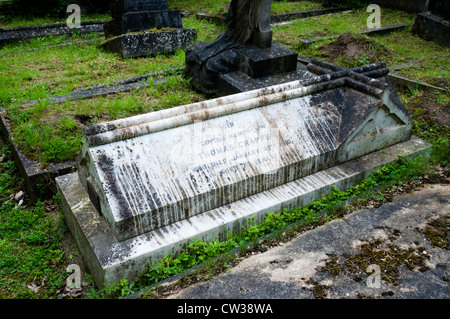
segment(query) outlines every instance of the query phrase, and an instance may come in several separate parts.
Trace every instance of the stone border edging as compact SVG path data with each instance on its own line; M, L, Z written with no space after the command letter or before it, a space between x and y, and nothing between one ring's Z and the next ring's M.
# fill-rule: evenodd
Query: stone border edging
M51 24L31 26L26 26L10 27L0 28L0 47L6 44L14 42L33 38L49 36L60 36L74 33L72 29L68 27L66 23L60 23L56 24ZM77 32L81 34L84 34L96 32L103 33L106 20L100 20L96 21L89 21L81 22L81 28Z

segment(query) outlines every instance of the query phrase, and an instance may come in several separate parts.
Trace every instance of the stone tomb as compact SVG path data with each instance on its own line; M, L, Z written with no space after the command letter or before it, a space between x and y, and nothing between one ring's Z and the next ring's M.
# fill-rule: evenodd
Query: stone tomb
M450 46L450 6L447 0L436 0L430 4L430 11L424 12L419 13L413 25L412 32L419 35L429 41L433 41L439 44L446 46Z
M330 191L333 185L343 190L358 183L372 171L401 156L408 156L429 148L428 144L411 136L412 122L406 110L386 80L387 69L383 63L349 70L312 59L308 78L279 85L87 127L84 133L84 146L79 156L78 172L58 177L57 184L66 221L98 285L117 283L122 278L130 280L137 277L148 264L172 253L176 254L193 239L225 239L227 234L239 232L251 217L257 223L261 222L266 214L304 205Z
M187 29L183 28L180 10L169 10L167 0L120 0L111 6L111 11L113 19L105 24L105 33L107 40L101 46L106 50L112 52L120 52L125 58L141 56L153 55L161 53L173 53L179 49L184 49L196 40L197 34L195 29Z

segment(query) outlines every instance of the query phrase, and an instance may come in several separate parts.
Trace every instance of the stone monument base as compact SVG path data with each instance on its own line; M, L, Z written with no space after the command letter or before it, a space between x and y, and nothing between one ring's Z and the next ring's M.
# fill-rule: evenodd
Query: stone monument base
M175 254L184 248L191 240L198 239L210 240L218 238L225 239L227 234L239 231L251 217L256 223L262 222L265 214L303 206L326 194L335 186L341 190L345 190L359 183L373 171L397 159L397 156L409 157L424 153L432 146L414 136L411 139L350 161L246 198L169 225L120 242L116 240L111 227L98 213L91 202L88 194L80 181L77 172L56 178L57 186L60 195L66 223L94 277L95 282L98 287L119 282L122 279L132 280L145 270L146 266L168 254Z
M311 77L307 73L305 65L301 63L297 63L297 67L295 71L287 72L255 78L251 77L245 73L238 71L225 74L218 75L217 90L219 96L225 96L268 87L297 80L304 78Z
M256 78L294 71L296 71L298 54L295 52L277 43L273 42L271 47L260 49L262 48L246 47L236 50L240 58L239 70L253 78Z
M251 47L246 47L235 50L239 57L239 69L235 71L218 75L217 90L217 95L222 96L240 93L298 80L305 77L306 67L297 61L298 57L297 53L277 43L273 42L271 47L263 49Z
M197 34L195 29L185 29L183 28L164 31L152 32L151 31L138 33L128 33L106 40L102 45L103 49L109 52L119 52L125 58L130 58L135 57L168 53L173 53L180 49L184 49L191 44L196 41Z

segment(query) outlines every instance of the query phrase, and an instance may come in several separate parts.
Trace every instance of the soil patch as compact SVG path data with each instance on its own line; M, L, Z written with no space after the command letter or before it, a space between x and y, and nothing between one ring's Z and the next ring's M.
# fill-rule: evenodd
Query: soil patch
M407 106L410 113L419 117L429 123L434 122L438 123L438 124L447 128L450 128L450 108L448 105L444 105L437 102L434 92L430 91L425 91L421 96L411 100L407 102ZM438 83L444 83L438 79L435 81L431 81L435 85Z
M392 54L390 50L381 45L374 40L366 36L346 33L341 35L334 41L319 47L319 52L328 57L330 62L335 62L341 55L344 60L353 61L369 59L371 63L376 62L380 59L384 59Z

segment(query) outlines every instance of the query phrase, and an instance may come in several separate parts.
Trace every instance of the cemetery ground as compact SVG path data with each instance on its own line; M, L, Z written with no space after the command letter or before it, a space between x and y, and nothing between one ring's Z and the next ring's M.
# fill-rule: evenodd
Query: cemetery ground
M382 26L406 23L410 25L386 34L362 35L360 31L366 29L367 12L364 7L346 12L307 18L273 26L274 40L298 52L301 57L313 57L347 67L355 67L377 62L385 62L400 75L432 85L426 88L413 82L399 89L400 97L415 122L414 135L431 143L434 147L429 158L403 159L374 175L359 187L365 190L352 203L338 204L348 200L349 193L338 193L319 202L288 231L286 221L275 218L265 226L271 231L264 233L257 227L249 227L245 236L230 240L223 244L194 242L180 259L167 257L164 262L149 267L149 272L135 282L122 282L116 286L98 290L94 285L92 277L84 267L83 260L64 223L57 196L46 190L54 190L54 184L38 185L42 190L41 199L33 199L24 192L24 183L10 150L11 140L5 139L0 142L0 298L89 298L122 297L180 272L186 271L173 287L158 287L146 294L146 298L162 298L172 291L199 281L204 281L238 264L245 256L266 250L292 239L298 234L359 209L380 206L405 193L411 193L430 184L448 184L450 165L449 159L450 49L423 39L410 32L416 14L382 8ZM101 51L98 46L103 41L102 34L76 35L71 36L38 38L21 43L9 44L0 49L0 107L11 128L11 139L24 155L45 167L53 163L73 162L80 151L84 126L201 101L212 98L191 90L189 80L181 75L185 56L182 50L175 54L144 58L123 59L118 55ZM212 14L219 11L228 1L169 1L169 7L186 12L183 22L184 27L197 29L199 41L212 41L225 31L225 27L195 17L195 13L202 11ZM82 91L87 88L142 75L140 88L75 100L68 99L55 102L49 99ZM320 9L319 3L304 1L298 2L274 1L273 14ZM49 17L44 19L10 17L0 12L0 27L62 22ZM429 232L429 241L448 250L448 218ZM82 288L69 290L66 286L67 265L78 264L83 269ZM83 21L110 19L108 15L82 16ZM304 46L300 40L318 37L324 38ZM255 241L255 235L266 235L265 240ZM222 253L236 249L238 254L231 255ZM186 270L200 264L192 271Z

